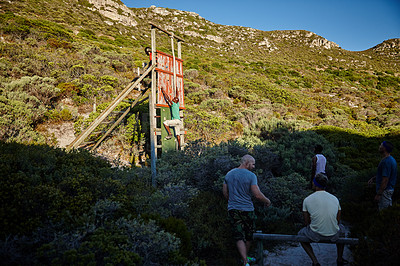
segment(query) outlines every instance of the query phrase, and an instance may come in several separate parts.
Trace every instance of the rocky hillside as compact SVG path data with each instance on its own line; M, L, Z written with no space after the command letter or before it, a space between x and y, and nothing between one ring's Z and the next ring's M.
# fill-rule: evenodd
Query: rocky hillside
M150 44L150 21L159 25L185 39L183 50L186 102L188 107L185 116L189 140L204 139L217 142L234 138L263 126L263 122L273 118L294 122L299 129L327 125L369 132L391 130L400 126L400 76L399 39L388 40L368 50L360 52L347 51L325 38L304 30L280 31L263 31L244 27L220 25L206 20L196 13L157 7L143 8L128 8L121 1L107 0L40 0L9 0L1 2L0 25L1 31L0 70L1 124L0 139L28 142L46 143L60 143L66 129L72 130L73 124L76 134L99 113L135 75L136 68L148 60L142 50ZM139 126L132 117L103 147L112 147L117 143L121 148L116 156L127 158L130 152L136 153L135 145L143 144L147 121L142 121ZM160 34L157 38L158 49L170 53L170 39ZM145 117L146 103L133 112L133 117Z

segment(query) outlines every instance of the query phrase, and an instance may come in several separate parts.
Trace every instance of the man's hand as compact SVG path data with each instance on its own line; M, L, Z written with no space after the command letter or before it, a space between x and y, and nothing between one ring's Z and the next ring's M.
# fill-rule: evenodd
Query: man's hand
M373 177L368 180L368 185L372 185L376 178L376 176Z
M165 91L163 87L161 87L161 92L162 92L167 103L167 104L172 105L172 102L170 98Z
M266 208L267 207L271 206L271 202L267 197L267 201L265 203Z

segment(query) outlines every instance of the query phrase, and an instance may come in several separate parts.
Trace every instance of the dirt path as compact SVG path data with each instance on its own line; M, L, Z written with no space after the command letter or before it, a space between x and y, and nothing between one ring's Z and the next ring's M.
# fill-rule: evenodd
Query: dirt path
M266 256L264 258L264 266L292 266L312 265L311 260L300 245L301 244L296 244L293 246L286 244L277 247L274 252L263 251ZM315 254L321 265L324 266L336 265L336 244L311 243ZM354 261L353 260L352 254L348 246L345 246L344 255L343 257L350 262Z

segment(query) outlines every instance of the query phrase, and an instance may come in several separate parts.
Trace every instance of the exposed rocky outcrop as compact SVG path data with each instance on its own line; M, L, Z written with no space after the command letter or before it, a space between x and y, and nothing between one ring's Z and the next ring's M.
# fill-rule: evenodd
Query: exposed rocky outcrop
M313 40L312 39L310 46L311 48L315 47L319 47L327 49L337 48L340 46L335 43L327 40L328 39L322 38L321 37Z
M371 48L371 50L381 55L389 57L396 57L400 56L400 38L396 38L394 39L390 39L383 42Z
M137 22L135 18L136 16L134 12L123 4L119 4L119 3L112 0L89 0L87 1L94 6L88 8L93 11L97 11L104 16L112 20L113 21L106 21L104 22L110 25L114 23L120 23L125 26L137 26Z
M375 51L383 51L389 49L400 49L400 38L396 38L394 39L390 39L383 42L377 45L372 48Z

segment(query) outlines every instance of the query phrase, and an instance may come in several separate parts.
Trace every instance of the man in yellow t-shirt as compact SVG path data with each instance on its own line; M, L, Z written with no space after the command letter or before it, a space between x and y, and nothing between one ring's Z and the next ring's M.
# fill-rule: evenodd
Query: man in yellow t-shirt
M328 180L324 174L320 173L313 179L313 188L315 192L303 200L303 213L306 226L299 231L298 235L305 236L312 242L318 242L322 240L328 240L334 242L336 242L339 237L344 236L344 228L340 223L341 208L338 199L333 195L325 191ZM301 245L312 260L314 265L320 265L309 242L301 242ZM346 261L342 257L344 248L344 244L337 244L337 265L343 265Z

